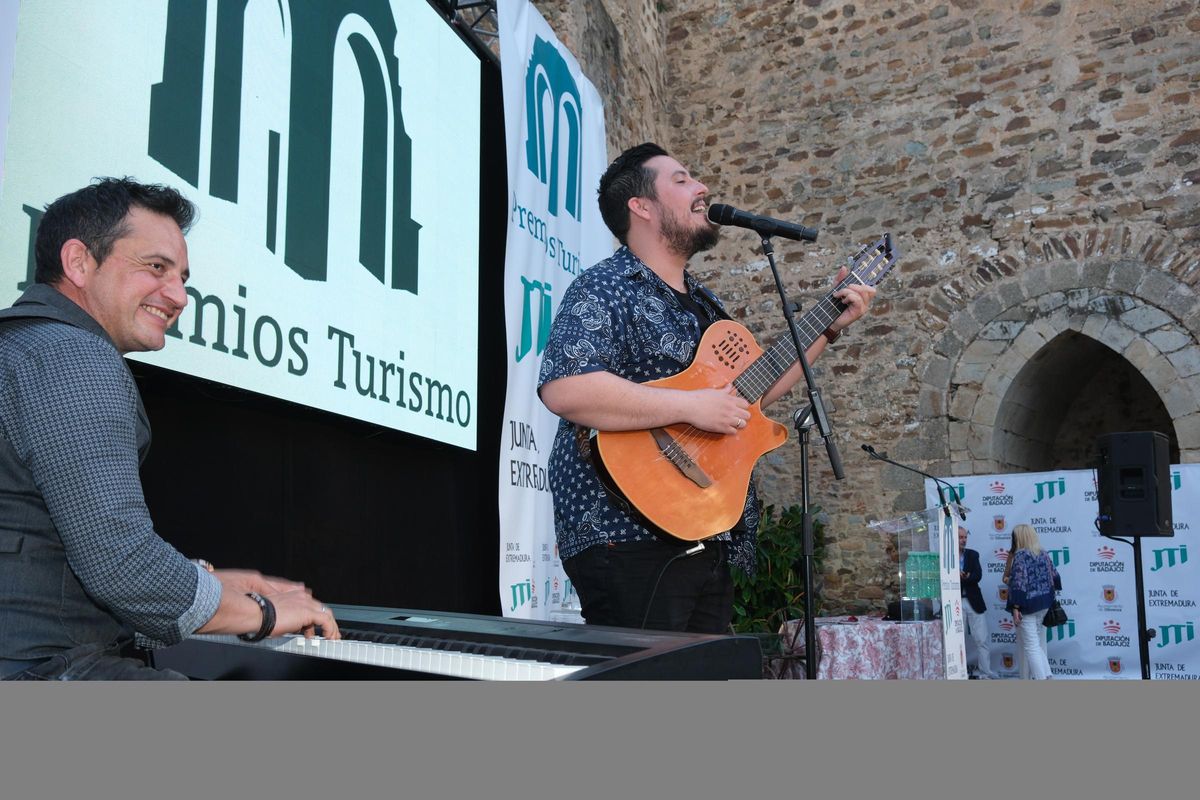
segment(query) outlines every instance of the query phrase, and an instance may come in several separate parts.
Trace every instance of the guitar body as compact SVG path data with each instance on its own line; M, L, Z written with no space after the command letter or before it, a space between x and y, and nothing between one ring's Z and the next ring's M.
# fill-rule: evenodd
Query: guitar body
M703 335L692 364L681 373L645 385L686 390L723 387L733 382L740 396L750 402L751 416L746 427L731 435L711 434L682 423L659 429L596 433L591 451L598 475L612 494L628 501L631 515L652 530L679 541L700 541L731 529L743 512L753 466L762 455L782 445L787 439L787 429L762 415L760 398L800 357L790 336L783 337L764 353L744 326L727 320L713 323ZM873 244L862 247L838 285L806 313L796 326L801 347L807 349L846 308L834 295L851 283L875 286L899 257L888 232Z
M608 485L636 508L652 527L681 541L699 541L731 529L742 515L753 467L762 455L782 445L787 439L786 428L763 415L758 401L751 404L748 425L732 435L707 433L684 423L659 429L660 439L647 430L597 432L593 445L593 456L599 459L598 471ZM692 364L681 373L644 384L657 387L688 390L725 387L763 353L746 327L725 319L712 324L703 336ZM703 487L664 454L660 436L664 430L710 483Z

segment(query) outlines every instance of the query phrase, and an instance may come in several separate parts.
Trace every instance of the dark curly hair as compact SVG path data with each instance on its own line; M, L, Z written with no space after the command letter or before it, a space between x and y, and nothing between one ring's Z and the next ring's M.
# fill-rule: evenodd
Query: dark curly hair
M72 239L82 240L97 262L103 262L111 251L113 244L128 232L126 217L133 206L171 217L185 234L198 216L196 207L175 189L157 184L142 184L129 177L119 178L96 178L93 184L60 197L47 206L37 228L35 247L36 262L35 283L55 284L64 277L60 255L63 244Z
M647 142L627 149L612 162L600 179L598 197L600 210L606 225L621 243L625 245L630 223L628 201L635 197L657 198L654 187L655 172L643 165L652 157L670 155L665 149L655 143Z

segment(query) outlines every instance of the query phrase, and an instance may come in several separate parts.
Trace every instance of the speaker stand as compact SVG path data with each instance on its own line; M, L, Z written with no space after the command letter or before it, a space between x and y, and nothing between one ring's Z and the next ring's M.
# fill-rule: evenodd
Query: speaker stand
M1155 631L1147 628L1144 592L1142 557L1140 543L1141 537L1134 536L1131 540L1101 533L1104 538L1131 545L1134 556L1135 585L1137 616L1137 634L1141 667L1141 676L1143 680L1151 680L1151 673L1149 655L1149 641L1155 637Z

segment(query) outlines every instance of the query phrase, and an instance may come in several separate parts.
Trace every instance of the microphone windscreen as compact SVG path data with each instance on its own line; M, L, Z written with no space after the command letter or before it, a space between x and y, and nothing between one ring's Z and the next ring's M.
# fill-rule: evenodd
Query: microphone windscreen
M708 208L707 216L710 221L716 224L729 224L733 217L734 209L728 205L719 203L710 205Z

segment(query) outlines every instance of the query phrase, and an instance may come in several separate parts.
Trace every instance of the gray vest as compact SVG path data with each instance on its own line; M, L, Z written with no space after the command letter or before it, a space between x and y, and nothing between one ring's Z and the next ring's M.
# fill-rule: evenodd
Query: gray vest
M66 552L43 499L28 469L19 459L10 442L0 434L0 638L0 662L36 660L88 643L112 643L132 637L133 631L90 598L68 564ZM13 320L46 320L45 324L68 324L108 340L107 335L95 320L52 287L36 284L28 289L12 308L0 311L0 338ZM137 440L140 459L144 460L150 445L150 426L139 395Z

